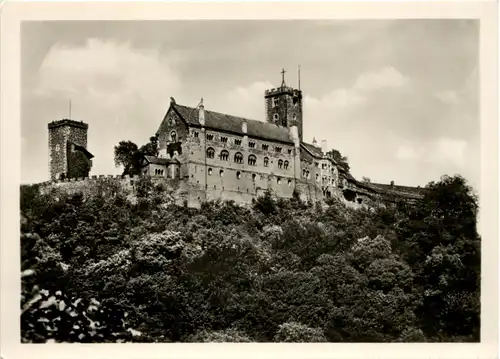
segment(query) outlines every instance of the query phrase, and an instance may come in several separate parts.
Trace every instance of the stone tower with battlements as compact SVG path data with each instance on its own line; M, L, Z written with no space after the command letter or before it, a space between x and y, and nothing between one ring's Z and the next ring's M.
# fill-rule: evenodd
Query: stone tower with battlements
M298 128L298 135L301 142L303 139L302 93L300 89L294 89L286 85L284 78L285 71L282 69L282 82L280 87L271 89L265 91L265 99L266 121L282 127L290 128L292 123L296 124Z
M88 124L85 123L67 119L56 121L54 121L48 124L49 138L49 174L51 180L55 180L60 179L62 175L67 176L69 169L69 158L70 152L74 150L75 145L80 148L85 149L87 148L87 140Z

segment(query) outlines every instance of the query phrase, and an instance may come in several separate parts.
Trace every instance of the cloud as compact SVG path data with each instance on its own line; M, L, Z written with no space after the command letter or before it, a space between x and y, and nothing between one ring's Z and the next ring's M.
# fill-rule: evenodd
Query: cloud
M460 100L458 95L456 91L450 90L446 90L436 93L435 96L436 98L445 104L450 105L455 105L459 104Z
M269 81L257 81L249 84L245 86L241 86L231 89L220 96L213 99L214 110L255 120L265 121L265 113L264 109L265 102L264 97L265 91L274 87Z
M382 68L377 71L364 73L358 76L352 89L359 90L374 90L386 88L397 88L406 86L410 83L410 79L407 77L401 74L398 70L391 66Z
M179 88L180 79L167 60L160 57L158 51L154 49L144 50L133 49L129 43L120 43L95 39L88 39L84 46L72 46L56 45L50 49L40 67L38 74L38 83L33 92L38 96L88 96L102 99L104 95L108 100L102 102L112 106L116 105L113 101L130 96L148 97L153 94L158 97L164 88Z
M396 159L404 161L413 161L415 165L419 164L425 167L425 164L429 164L443 166L443 168L448 168L452 167L457 168L464 168L466 156L466 151L468 147L468 142L464 140L441 137L434 141L427 143L420 144L408 142L398 146L394 155Z
M89 150L96 156L93 162L92 174L105 174L116 173L113 158L113 148L120 140L132 140L141 146L154 133L168 107L169 97L179 93L182 85L180 75L176 72L168 58L160 56L158 49L136 49L126 42L118 42L110 40L90 39L81 45L55 45L49 51L40 66L34 86L30 94L36 102L45 103L57 101L66 109L68 99L72 101L72 119L81 120L89 124L88 143Z

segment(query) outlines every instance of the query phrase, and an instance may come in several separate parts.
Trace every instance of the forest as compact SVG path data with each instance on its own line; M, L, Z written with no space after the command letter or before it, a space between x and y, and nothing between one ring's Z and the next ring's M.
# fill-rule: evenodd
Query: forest
M92 196L81 194L68 195L56 189L49 193L41 193L38 185L21 185L21 336L24 343L65 342L394 342L479 342L480 335L480 237L477 231L478 199L464 178L457 176L443 176L440 181L429 183L423 200L413 204L398 202L393 205L381 204L354 209L333 197L326 205L302 202L297 196L291 199L276 199L269 192L246 207L230 202L206 202L198 209L175 205L164 194L164 187L145 178L139 184L136 201L130 201L118 187L106 183Z

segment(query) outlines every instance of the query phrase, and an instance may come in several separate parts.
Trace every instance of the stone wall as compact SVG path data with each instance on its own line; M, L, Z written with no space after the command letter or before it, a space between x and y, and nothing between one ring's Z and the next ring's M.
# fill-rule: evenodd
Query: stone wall
M132 202L136 201L137 186L138 182L141 178L140 176L127 176L123 177L120 175L112 176L114 175L101 176L93 176L85 178L69 179L53 181L48 181L41 184L40 189L42 193L50 193L52 190L61 191L66 194L72 194L81 193L85 196L95 195L102 191L107 192L111 192L118 189ZM151 177L153 184L162 186L164 190L163 193L179 205L182 205L187 198L186 186L182 184L179 180L162 177Z
M49 172L51 179L58 179L61 174L67 174L68 168L67 145L68 141L79 145L87 149L87 139L88 125L82 122L80 122L64 119L64 120L52 122L48 124L49 134Z
M270 123L289 128L292 122L295 121L298 125L298 132L300 140L302 141L303 128L302 115L302 92L298 90L286 87L267 90L265 93L265 98L266 120ZM275 115L277 115L277 120L275 116Z

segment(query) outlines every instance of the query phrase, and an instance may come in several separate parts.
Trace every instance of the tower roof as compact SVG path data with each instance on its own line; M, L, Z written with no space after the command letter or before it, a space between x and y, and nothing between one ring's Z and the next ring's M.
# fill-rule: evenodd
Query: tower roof
M76 121L68 119L64 119L60 120L51 122L48 124L48 128L50 129L63 126L69 126L76 127L84 129L88 129L88 124L85 123L81 121Z

